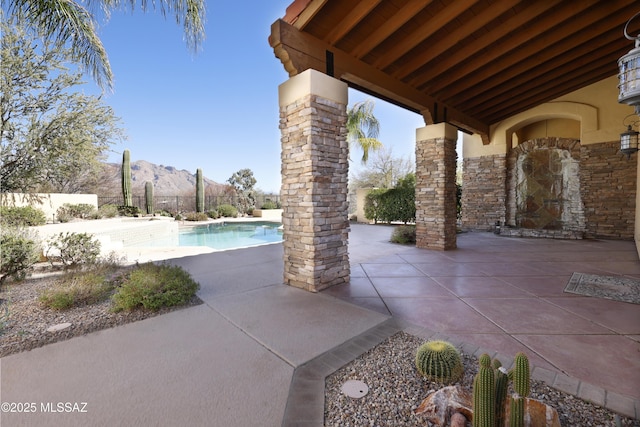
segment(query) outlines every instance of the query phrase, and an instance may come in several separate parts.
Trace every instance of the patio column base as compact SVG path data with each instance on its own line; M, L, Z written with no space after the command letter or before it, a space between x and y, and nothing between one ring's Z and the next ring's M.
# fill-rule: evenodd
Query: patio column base
M416 129L416 192L415 196L416 212L416 247L444 250L456 249L456 224L457 213L456 204L456 152L457 128L446 123L440 123Z
M331 286L348 282L350 272L347 245L349 227L347 194L348 190L348 145L346 139L346 128L347 84L314 70L308 70L291 78L279 87L281 140L282 148L282 181L281 194L284 246L284 284L316 292Z

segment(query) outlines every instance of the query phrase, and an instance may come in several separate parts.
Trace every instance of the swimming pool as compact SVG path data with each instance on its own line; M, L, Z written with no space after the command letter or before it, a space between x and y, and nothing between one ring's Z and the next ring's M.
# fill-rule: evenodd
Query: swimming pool
M179 246L205 246L217 249L228 249L260 245L268 243L282 242L282 232L278 228L282 225L276 222L256 221L251 222L223 222L191 227L185 230L180 230L179 237Z

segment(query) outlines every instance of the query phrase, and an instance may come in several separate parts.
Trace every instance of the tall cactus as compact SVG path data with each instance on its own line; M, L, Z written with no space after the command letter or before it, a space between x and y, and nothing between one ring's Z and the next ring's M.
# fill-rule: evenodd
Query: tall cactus
M491 357L487 354L482 354L479 359L479 367L478 372L474 379L473 386L473 427L495 427L496 418L495 383L494 372L491 366Z
M150 215L154 213L154 193L153 184L150 180L145 183L145 199L146 213Z
M514 361L514 367L512 371L513 375L513 388L516 393L511 399L510 410L510 427L524 427L525 399L530 394L530 370L528 358L524 353L520 352L516 354Z
M200 213L204 211L204 181L203 176L202 169L198 168L196 172L196 212Z
M496 426L502 427L505 425L506 407L507 402L508 382L509 380L507 370L503 368L501 363L497 358L492 361L495 377L496 403Z
M130 158L130 154L129 150L124 150L123 155L122 169L121 173L122 181L122 187L124 206L133 206L132 198L131 183L132 180L131 175Z

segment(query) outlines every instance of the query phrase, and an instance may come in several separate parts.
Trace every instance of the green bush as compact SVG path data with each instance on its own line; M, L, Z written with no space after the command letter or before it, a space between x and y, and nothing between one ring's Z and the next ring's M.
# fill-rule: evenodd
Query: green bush
M192 212L185 214L185 220L188 221L206 221L210 218L209 217L206 213L202 212Z
M24 227L29 226L38 226L46 224L46 217L43 211L30 206L18 207L14 207L0 206L0 223L4 226Z
M101 206L100 206L98 210L98 213L101 218L112 218L116 217L119 213L118 208L116 205L110 204L106 204Z
M392 234L390 241L394 243L405 244L416 244L416 227L413 225L403 225L395 228Z
M271 200L267 199L263 204L261 208L262 209L266 210L273 209L278 209L278 205L274 202Z
M223 205L218 206L218 212L221 217L234 217L234 218L238 216L238 212L237 208L231 205L227 204L223 204Z
M141 211L138 207L134 206L130 206L120 205L122 206L118 206L118 213L122 216L134 217L138 217L141 213Z
M37 240L26 230L10 227L3 226L0 235L0 285L8 278L12 278L18 280L24 279L39 258L40 252L40 246Z
M172 266L168 264L160 264L146 263L139 266L132 271L113 296L114 311L130 310L140 307L154 311L164 307L186 304L194 297L200 285L192 279L188 272L177 266Z
M45 307L56 310L63 310L81 306L94 304L107 300L115 288L115 284L109 280L109 269L100 268L95 270L73 273L65 275L54 283L53 287L42 292L39 297L39 300Z
M415 221L415 185L411 185L412 181L408 178L404 181L401 180L396 188L390 189L379 189L373 190L366 195L364 211L366 218L377 223L378 221L390 223L390 222L397 221L406 223Z
M56 217L61 222L68 222L69 218L87 219L96 216L96 209L93 205L89 204L72 204L66 203L57 210ZM63 217L66 221L62 219Z
M60 262L67 267L74 267L83 264L95 264L98 260L100 253L100 242L93 239L92 235L85 233L60 233L50 238L48 242L49 246L46 255L52 263L56 261Z
M220 217L220 216L217 210L210 210L206 212L206 213L209 218L216 219Z

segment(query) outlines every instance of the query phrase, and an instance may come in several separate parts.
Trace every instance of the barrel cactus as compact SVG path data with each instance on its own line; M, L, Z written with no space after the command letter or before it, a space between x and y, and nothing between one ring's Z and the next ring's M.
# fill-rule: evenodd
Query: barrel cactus
M122 181L122 186L123 198L124 206L128 207L133 205L132 198L132 183L130 161L130 154L129 150L124 150L123 155L122 169L121 173Z
M496 419L496 405L495 382L494 371L491 366L491 357L487 354L482 354L479 359L479 368L473 383L473 427L495 427Z
M153 187L153 183L149 181L148 180L145 184L145 200L146 212L150 215L154 213L154 200Z
M196 172L196 212L200 213L204 212L204 181L203 176L202 169L198 168Z
M460 355L456 348L451 344L445 341L433 340L423 344L418 348L415 361L416 367L420 374L433 381L444 383L454 383L460 379L464 371Z

